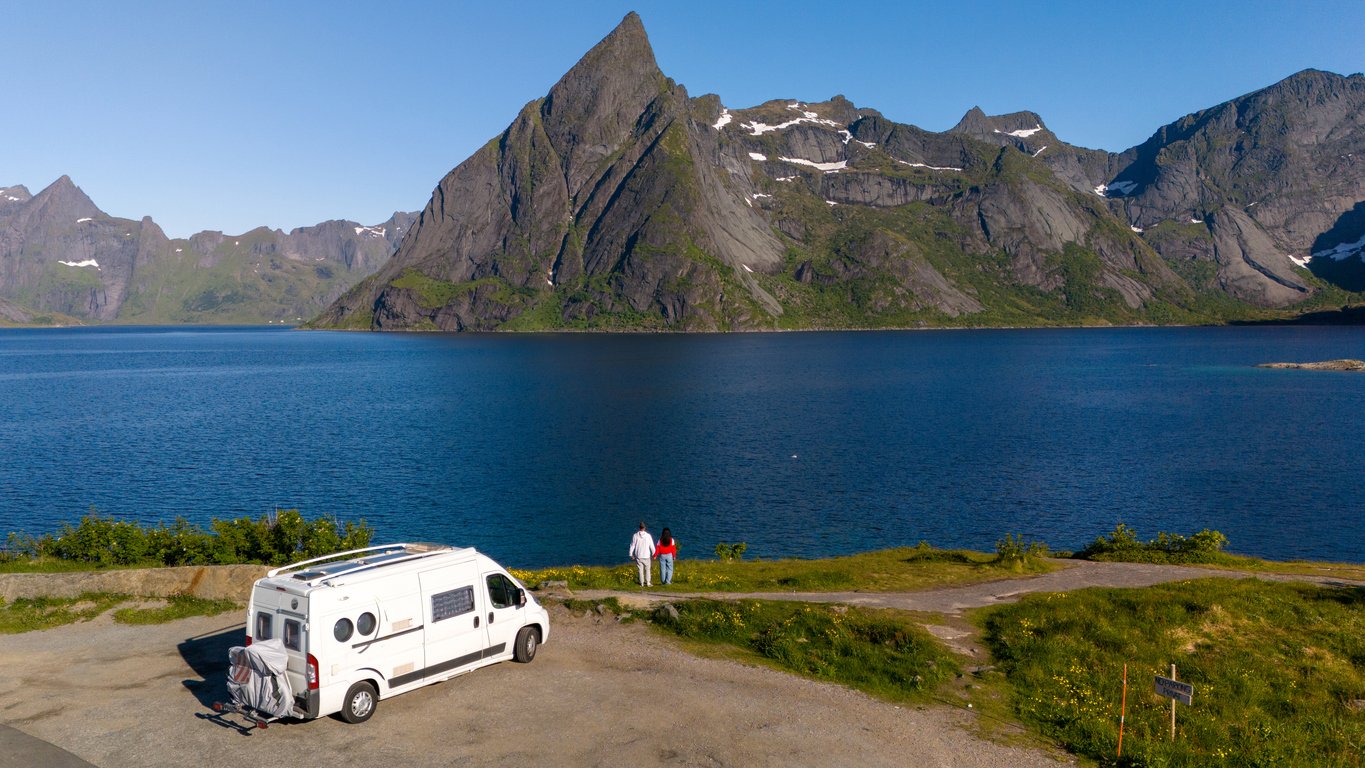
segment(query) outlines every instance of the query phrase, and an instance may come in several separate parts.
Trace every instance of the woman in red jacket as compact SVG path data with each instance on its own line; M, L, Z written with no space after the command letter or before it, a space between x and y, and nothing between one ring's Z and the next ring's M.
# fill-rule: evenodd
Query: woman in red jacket
M655 549L654 557L660 561L660 567L661 583L665 585L672 583L674 563L678 548L676 540L671 536L670 528L665 527L662 531L659 541Z

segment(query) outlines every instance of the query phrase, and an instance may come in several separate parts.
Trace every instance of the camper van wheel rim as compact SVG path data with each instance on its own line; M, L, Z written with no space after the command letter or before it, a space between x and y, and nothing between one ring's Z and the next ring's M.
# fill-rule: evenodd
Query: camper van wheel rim
M536 628L528 626L521 629L517 636L514 657L516 661L523 663L529 663L535 656L539 639L539 634Z
M341 714L344 720L349 723L360 723L369 719L375 711L377 694L374 687L370 683L361 681L352 685L346 695L344 706Z

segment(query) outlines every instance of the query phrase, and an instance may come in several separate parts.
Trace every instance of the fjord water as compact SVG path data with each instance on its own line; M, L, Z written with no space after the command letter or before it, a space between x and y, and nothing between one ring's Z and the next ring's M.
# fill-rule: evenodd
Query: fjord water
M1259 362L1365 358L1365 328L1246 327L689 335L441 335L301 332L276 329L107 328L0 331L0 531L49 532L89 510L145 523L261 515L277 507L371 523L378 541L425 540L475 546L514 566L622 562L635 525L671 526L686 556L708 556L718 541L745 541L754 557L823 556L920 542L989 550L1006 531L1074 549L1125 521L1142 536L1214 528L1229 535L1232 551L1269 557L1365 562L1364 486L1359 427L1365 408L1365 374L1255 369Z

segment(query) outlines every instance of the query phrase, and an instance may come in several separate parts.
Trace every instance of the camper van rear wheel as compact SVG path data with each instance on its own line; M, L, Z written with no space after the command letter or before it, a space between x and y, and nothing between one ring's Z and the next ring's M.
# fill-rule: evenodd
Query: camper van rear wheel
M528 626L522 628L517 635L514 653L514 660L521 663L529 663L535 656L539 640L539 630L534 627Z
M376 708L378 699L376 689L371 683L363 681L354 684L347 690L340 716L345 722L355 724L367 721L373 714Z

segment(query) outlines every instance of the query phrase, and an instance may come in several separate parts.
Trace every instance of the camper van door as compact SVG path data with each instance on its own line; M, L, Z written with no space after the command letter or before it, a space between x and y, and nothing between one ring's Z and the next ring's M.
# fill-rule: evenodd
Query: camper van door
M485 582L488 590L489 604L487 610L488 656L500 656L511 651L518 631L525 624L519 600L519 588L516 583L502 573L493 572L485 574Z
M446 676L461 668L477 662L482 658L485 646L486 630L483 619L484 599L476 563L470 562L422 572L419 577L425 615L425 670L415 670L411 679L393 681L395 686L421 679Z

